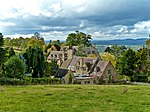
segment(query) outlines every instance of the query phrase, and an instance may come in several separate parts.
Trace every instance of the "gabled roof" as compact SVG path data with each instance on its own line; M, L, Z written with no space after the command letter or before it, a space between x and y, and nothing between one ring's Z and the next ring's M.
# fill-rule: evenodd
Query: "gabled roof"
M102 72L105 71L105 70L110 63L111 65L110 61L99 61L97 65L97 67L100 67L100 69Z
M93 58L85 57L80 57L74 56L72 60L73 61L71 61L69 66L75 66L77 62L79 62L81 58L83 59L83 63L93 63L94 64L97 58Z
M56 74L55 75L56 78L63 78L68 72L68 70L67 69L59 68Z
M76 64L79 60L79 58L75 56L74 56L72 60L69 65L70 66L75 66Z
M70 63L72 59L66 59L68 60L64 61L60 67L60 68L64 68L67 69L68 68Z

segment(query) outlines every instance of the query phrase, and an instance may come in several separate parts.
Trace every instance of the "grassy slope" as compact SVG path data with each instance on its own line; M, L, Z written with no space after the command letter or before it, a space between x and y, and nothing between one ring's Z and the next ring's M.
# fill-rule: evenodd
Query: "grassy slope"
M16 86L18 87L12 86L0 86L0 112L6 112L4 111L11 112L123 112L121 111L130 112L149 112L150 110L150 86L121 86L93 85L54 85L52 86ZM128 91L125 93L122 92L128 87Z

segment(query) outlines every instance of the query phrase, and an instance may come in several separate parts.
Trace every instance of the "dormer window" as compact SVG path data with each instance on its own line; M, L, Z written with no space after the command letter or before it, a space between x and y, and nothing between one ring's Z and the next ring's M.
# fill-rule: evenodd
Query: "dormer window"
M92 51L92 54L95 54L95 51Z
M111 70L108 70L108 74L110 75L111 74Z
M82 70L85 71L86 71L86 67L82 67Z
M100 70L99 66L98 68L97 66L96 71L99 72Z
M76 66L76 70L79 70L79 66Z

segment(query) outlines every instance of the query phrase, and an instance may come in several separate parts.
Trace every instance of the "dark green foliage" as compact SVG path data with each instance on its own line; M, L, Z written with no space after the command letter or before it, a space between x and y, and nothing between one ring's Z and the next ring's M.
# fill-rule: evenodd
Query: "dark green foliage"
M12 47L11 47L8 52L10 58L11 57L15 55L15 53Z
M50 67L51 63L49 63L46 61L45 60L44 69L44 73L46 77L50 77L51 75L51 70L50 72L51 67L51 65Z
M77 56L86 57L86 56L83 51L82 48L83 50L83 46L79 46L78 51L75 52L76 57Z
M0 46L1 48L4 44L4 41L2 33L0 33Z
M58 50L56 51L60 51L61 47L61 45L60 40L56 40L52 41L50 40L49 44L47 45L44 51L47 53L48 49L52 47L53 46Z
M107 47L105 50L105 52L106 52L110 53L115 56L116 60L117 59L123 55L123 53L128 49L124 46L114 45L110 47Z
M58 69L58 66L57 61L53 60L50 60L52 61L48 64L49 66L50 75L53 76L55 75Z
M147 49L146 48L142 48L138 50L136 54L137 62L136 63L137 71L138 73L143 72L144 67L146 63L147 57Z
M26 61L27 68L26 71L27 73L31 73L33 68L33 56L35 51L36 50L30 47L27 49L26 50L26 51L23 55L23 56Z
M32 76L33 78L37 78L40 77L40 78L44 76L44 61L45 61L43 52L41 48L40 47L36 47L35 51L33 55L33 71Z
M66 44L70 46L76 46L78 44L77 41L76 34L74 33L70 33L72 34L69 34L66 40Z
M3 63L4 63L5 59L5 55L6 51L2 48L4 44L4 41L2 33L0 33L0 68Z
M66 44L69 46L81 46L79 45L88 46L86 47L91 46L91 40L90 42L91 38L92 40L91 35L88 35L82 32L76 31L76 33L73 33L69 34L66 40Z
M137 61L136 56L136 52L131 49L128 49L119 60L118 65L118 69L119 75L123 75L130 76L132 79L134 77L135 73L136 65L135 64Z
M12 57L6 61L6 63L4 65L4 72L5 74L4 75L9 78L23 79L23 78L25 74L25 69L26 67L22 60L21 60L16 56L14 56Z
M0 85L32 85L47 84L60 84L61 81L59 79L55 78L49 78L45 77L41 78L32 78L26 77L22 80L9 78L3 77L4 78L0 78Z
M44 62L45 60L43 52L41 48L37 46L38 47L34 48L29 47L23 55L26 61L27 67L27 73L32 73L32 77L34 78L43 77L44 75L44 64L45 64Z

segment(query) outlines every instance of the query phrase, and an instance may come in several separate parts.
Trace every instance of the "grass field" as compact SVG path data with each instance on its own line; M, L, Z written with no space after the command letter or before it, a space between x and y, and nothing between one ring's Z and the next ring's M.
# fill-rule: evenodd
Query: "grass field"
M40 85L38 86L0 86L0 112L150 112L150 86L138 86L120 85L122 86L116 85Z

